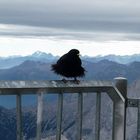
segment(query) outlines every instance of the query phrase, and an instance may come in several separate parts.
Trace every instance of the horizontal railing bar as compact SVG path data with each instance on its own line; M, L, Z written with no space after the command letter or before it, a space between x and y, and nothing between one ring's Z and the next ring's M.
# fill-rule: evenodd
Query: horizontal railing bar
M111 88L114 86L112 82L106 81L80 81L79 85L72 81L68 81L67 83L62 82L61 80L55 81L42 81L36 80L38 81L0 81L0 95L16 95L15 89L17 91L19 91L19 94L26 94L24 95L32 94L36 94L38 90L43 89L41 90L46 90L46 92L50 94L51 93L58 93L62 92L65 93L69 93L90 92L106 92Z
M18 89L14 88L16 89L0 89L0 95L16 95L18 94L14 91L19 91L18 95L19 94L25 95L36 94L37 91L41 89L44 90L46 90L46 93L49 94L56 94L61 92L66 93L75 93L82 92L87 93L106 92L112 88L114 87L72 87L74 88L70 87L63 87L61 88L37 88L23 89L25 88Z
M78 84L74 83L76 82L71 81L67 81L67 83L64 83L64 82L60 80L56 81L42 81L36 80L38 81L0 81L0 89L14 89L14 88L18 89L23 88L21 89L40 88L56 88L71 87L89 87L87 88L92 87L108 87L113 86L113 83L108 81L80 81L80 83Z

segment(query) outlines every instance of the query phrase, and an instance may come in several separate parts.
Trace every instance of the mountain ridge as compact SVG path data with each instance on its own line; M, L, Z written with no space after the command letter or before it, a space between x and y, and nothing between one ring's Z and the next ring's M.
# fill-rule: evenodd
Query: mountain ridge
M84 66L86 70L86 74L84 78L81 79L83 79L92 80L90 79L97 80L111 80L115 77L121 76L124 77L128 78L128 81L131 82L138 79L139 78L140 80L140 62L133 62L126 65L124 64L122 64L108 60L102 60L98 62L92 62L83 60L83 68ZM51 70L51 66L53 62L46 62L30 60L27 60L22 63L21 64L8 69L0 69L0 80L51 80L58 79L59 76L52 72Z
M58 59L61 56L54 56L53 54L39 51L34 52L33 54L25 56L19 56L21 55L14 56L4 57L0 57L0 69L10 68L20 64L27 60L31 60L45 62L52 62ZM140 62L140 54L135 54L133 55L127 55L123 56L115 55L97 56L92 57L90 56L81 56L81 59L86 61L86 60L90 62L98 62L105 59L108 60L116 62L122 64L126 64L131 63L135 61L136 61Z

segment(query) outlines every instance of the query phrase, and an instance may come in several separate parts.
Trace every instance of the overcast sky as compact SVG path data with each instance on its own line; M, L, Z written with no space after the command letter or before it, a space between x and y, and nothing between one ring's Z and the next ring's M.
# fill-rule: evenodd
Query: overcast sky
M87 54L92 55L91 50L92 50L94 56L99 54L103 55L113 53L122 55L127 54L140 53L140 1L138 0L75 0L10 0L0 0L0 55L3 56L23 53L23 55L38 50L49 52L56 54L61 54L68 50L72 48L77 48L81 50L84 55Z

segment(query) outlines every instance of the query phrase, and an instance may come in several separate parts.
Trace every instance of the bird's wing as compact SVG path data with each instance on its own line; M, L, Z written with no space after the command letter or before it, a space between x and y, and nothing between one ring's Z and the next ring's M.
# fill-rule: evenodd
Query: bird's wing
M66 53L65 55L64 55L61 57L60 58L57 62L58 65L68 65L66 64L70 63L70 61Z
M57 62L57 64L62 65L69 66L70 65L77 66L81 66L82 63L80 58L77 56L76 57L74 56L68 55L70 54L66 54L61 57L60 58Z

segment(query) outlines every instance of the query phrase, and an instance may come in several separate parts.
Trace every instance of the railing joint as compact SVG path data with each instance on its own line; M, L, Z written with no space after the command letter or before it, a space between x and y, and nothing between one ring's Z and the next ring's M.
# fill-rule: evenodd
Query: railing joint
M138 107L138 99L132 99L128 98L126 101L126 107Z

